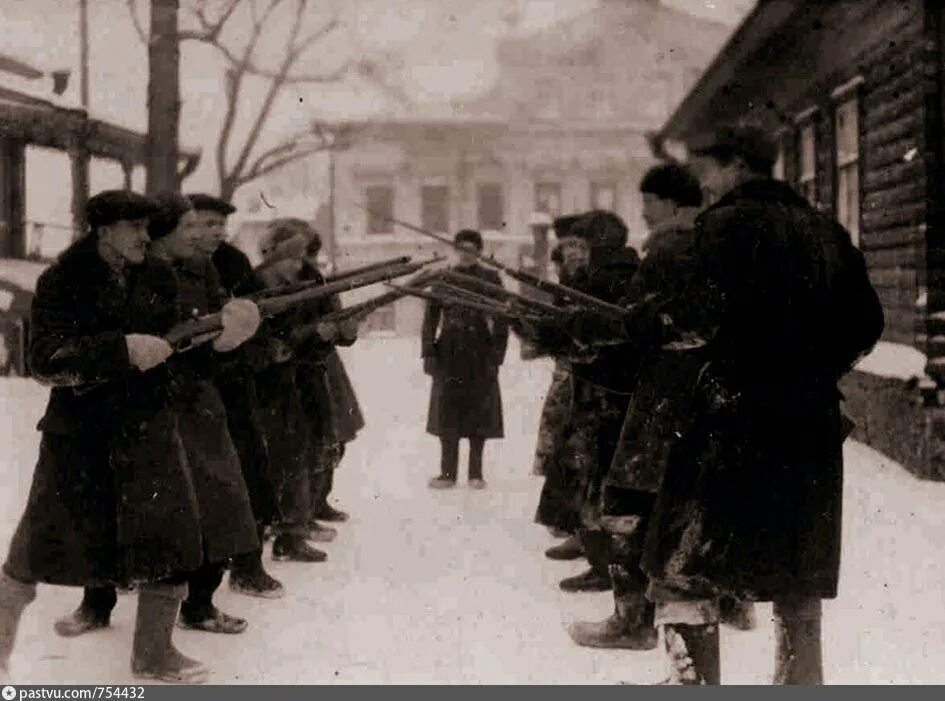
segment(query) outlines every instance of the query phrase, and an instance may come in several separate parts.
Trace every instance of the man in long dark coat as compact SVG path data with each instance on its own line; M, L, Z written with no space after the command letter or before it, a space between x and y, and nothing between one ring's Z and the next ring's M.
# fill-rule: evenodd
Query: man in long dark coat
M282 584L265 571L262 561L262 544L265 528L278 518L278 504L270 469L268 448L260 414L255 376L270 362L271 338L264 332L236 351L216 376L216 384L226 408L229 431L237 450L256 521L260 548L252 552L236 556L231 563L229 581L231 589L243 594L270 599L281 598L284 592ZM187 196L193 206L203 233L197 243L199 252L210 258L218 274L223 290L231 297L247 296L265 288L254 275L252 265L245 253L226 241L226 220L235 210L232 204L207 194L192 194Z
M351 440L363 424L354 394L335 346L351 346L357 339L357 322L351 321L339 325L330 342L313 335L300 350L299 383L304 407L310 419L316 448L316 458L313 467L310 529L312 538L328 540L334 537L335 530L319 523L319 518L336 522L347 520L347 514L332 508L327 501L333 485L334 472L341 460L345 443ZM308 240L305 258L299 273L299 281L324 284L325 280L317 266L317 258L322 246L321 236L305 222L297 220L287 220L303 231ZM338 296L333 296L308 307L309 323L316 322L319 317L342 309Z
M575 492L583 482L572 473L573 461L562 460L573 432L572 417L574 380L570 362L567 358L559 355L555 360L555 373L561 378L556 386L562 400L559 412L559 419L545 459L546 478L540 496L536 517L536 522L549 527L552 531L567 534L566 540L546 550L546 557L557 560L571 560L580 558L583 554L583 547L578 533L580 525L580 511ZM581 214L561 216L554 220L554 230L559 242L558 249L562 258L559 280L562 284L572 287L580 287L586 283L590 254L588 243L585 239L570 235L571 230Z
M485 440L504 437L503 417L498 373L507 349L508 325L502 320L490 318L478 312L452 307L445 308L433 301L427 304L422 328L421 351L426 371L433 377L428 417L427 431L441 440L440 475L430 480L429 487L437 489L452 488L457 482L459 439L469 439L469 486L477 490L486 487L482 462ZM453 238L459 252L459 262L453 269L457 272L476 277L492 284L502 285L498 273L480 266L477 255L483 250L483 240L478 231L462 230Z
M195 570L202 560L202 529L192 477L179 436L167 361L173 350L161 337L179 318L177 281L169 265L147 255L147 218L156 211L153 201L127 191L108 191L89 199L86 212L91 232L64 252L39 280L31 318L30 365L34 377L53 387L45 415L39 425L43 435L28 504L13 538L0 581L0 672L6 673L21 611L35 597L35 582L72 586L140 585L131 667L136 676L174 682L200 682L206 679L206 668L179 653L172 643L172 630L185 589L183 573Z
M246 629L246 620L223 613L212 604L212 597L221 583L229 558L256 550L259 545L249 499L238 456L228 430L226 412L213 378L222 365L239 359L230 353L254 334L259 324L258 311L250 300L227 301L212 263L198 254L197 243L201 235L192 206L186 198L176 194L158 195L158 207L148 224L152 254L170 264L177 282L177 301L181 318L194 318L223 310L225 333L213 343L174 357L168 364L172 380L172 406L178 417L178 428L189 466L199 509L204 562L187 577L188 594L181 606L180 626L214 633L237 634ZM72 637L107 625L116 602L114 587L86 587L81 606L71 615L57 622L57 632Z
M684 419L676 395L689 391L697 377L681 360L688 360L688 356L661 350L666 337L662 324L655 323L649 335L639 333L631 340L641 363L617 448L601 490L602 527L610 536L612 546L610 572L615 602L614 613L601 623L574 623L569 632L576 643L583 646L637 650L656 646L653 606L645 598L648 581L640 566L647 521L660 476L656 469L661 462L658 454L682 427L678 423ZM689 170L678 164L661 164L650 169L639 184L643 202L643 216L650 230L643 249L645 255L629 289L629 296L620 303L648 307L652 319L661 314L680 315L671 302L686 290L691 266L690 248L694 245L693 226L703 200L699 182ZM645 442L641 439L642 428L659 424L664 431Z
M605 591L611 588L609 566L611 557L610 538L601 526L600 497L603 481L617 446L621 425L629 403L632 384L635 378L635 358L624 346L602 348L590 355L576 354L571 338L564 329L550 325L538 329L538 345L561 357L570 357L574 384L570 431L560 459L567 473L573 476L572 498L580 518L580 539L590 567L585 572L562 581L560 585L564 591ZM601 300L614 303L626 298L640 260L634 249L627 246L628 229L620 218L610 212L594 211L586 214L571 229L570 235L587 239L590 250L590 261L586 280L577 288Z
M767 135L753 128L724 128L703 148L695 148L693 166L706 192L718 200L697 220L694 281L688 296L700 309L701 319L689 346L704 362L690 424L670 451L648 531L642 567L652 578L649 595L657 602L657 621L664 624L668 649L681 683L720 683L717 615L712 602L718 593L774 603L777 647L775 682L790 684L822 684L821 637L821 599L836 597L840 555L843 431L837 382L881 336L884 323L881 305L867 275L864 259L838 222L818 212L787 185L770 178L776 150Z
M296 309L273 318L268 325L275 343L282 349L280 356L257 375L257 387L263 423L268 439L271 466L279 504L280 520L274 527L273 559L312 563L325 562L328 554L307 543L311 532L312 498L312 477L317 455L312 423L304 405L299 383L301 362L299 333L310 326L310 316L306 309ZM254 272L269 290L298 282L305 248L308 242L305 230L276 221L261 246L264 259Z

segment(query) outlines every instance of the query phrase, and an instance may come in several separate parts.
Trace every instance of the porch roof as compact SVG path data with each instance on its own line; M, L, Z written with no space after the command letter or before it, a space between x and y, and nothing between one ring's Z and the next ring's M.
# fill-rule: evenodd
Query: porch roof
M70 149L79 137L85 135L89 152L94 156L112 159L136 165L145 164L145 135L125 127L91 117L86 110L61 104L28 91L0 83L0 136L21 139L32 145L42 146L66 151ZM183 162L195 165L201 155L199 149L182 149L180 155Z

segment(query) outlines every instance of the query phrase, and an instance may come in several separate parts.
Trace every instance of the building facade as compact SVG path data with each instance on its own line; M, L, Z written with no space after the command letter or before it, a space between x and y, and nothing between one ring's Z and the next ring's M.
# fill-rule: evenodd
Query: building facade
M463 227L482 231L488 253L508 264L544 269L548 248L535 240L528 223L537 211L553 216L596 208L614 210L628 222L635 245L644 239L638 192L639 177L655 161L647 145L647 133L659 127L730 33L730 27L673 10L654 0L601 0L593 10L528 36L500 39L497 48L498 78L486 94L449 104L415 106L365 122L337 124L357 135L351 148L331 155L328 195L319 198L324 205L321 230L329 257L340 270L397 255L432 252L429 241L389 221L399 219L449 237ZM369 324L403 334L418 334L423 307L414 300L406 300L380 312ZM434 249L448 255L447 247Z
M943 233L945 202L942 180L945 151L943 112L943 18L940 3L923 0L839 0L828 3L806 3L799 0L760 1L663 127L658 141L663 151L684 155L686 144L703 138L721 123L751 123L765 127L781 144L776 176L786 180L819 208L838 217L862 251L886 314L885 344L876 352L886 360L867 359L846 381L847 407L858 423L857 436L895 457L921 475L945 480L945 424L939 399L945 378L945 251Z

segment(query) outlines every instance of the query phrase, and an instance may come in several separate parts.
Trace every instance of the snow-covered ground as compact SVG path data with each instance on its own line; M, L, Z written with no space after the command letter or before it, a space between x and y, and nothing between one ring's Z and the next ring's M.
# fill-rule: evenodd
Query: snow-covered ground
M237 597L224 586L216 599L222 609L248 617L251 626L243 636L227 637L179 631L178 646L212 666L214 683L649 683L664 677L662 654L587 650L572 645L565 630L571 620L598 620L611 612L610 594L562 594L556 582L581 570L581 563L554 563L541 555L554 540L531 521L542 481L530 475L535 432L551 369L547 361L520 362L514 346L502 375L507 439L486 445L488 491L430 492L424 484L437 471L438 444L424 433L428 381L421 371L416 340L379 339L362 341L345 355L369 425L351 449L337 476L336 500L354 515L328 549L329 561L318 566L268 562L289 592L281 602ZM830 683L945 683L945 537L945 485L920 482L867 447L852 442L847 448L844 561L840 597L825 606L825 662ZM78 603L80 591L42 586L37 602L26 612L13 662L14 677L25 683L126 683L135 600L122 596L110 630L67 641L52 632L52 620ZM4 380L0 385L3 496L0 540L7 543L26 497L38 440L34 427L44 405L46 392L28 380ZM729 683L767 683L772 669L773 644L769 605L759 607L761 626L756 632L723 632L723 677Z

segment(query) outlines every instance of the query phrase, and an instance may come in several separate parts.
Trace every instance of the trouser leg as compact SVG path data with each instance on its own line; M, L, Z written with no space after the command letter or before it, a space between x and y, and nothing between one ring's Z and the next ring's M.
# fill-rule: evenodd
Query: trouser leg
M9 660L13 650L19 625L23 611L36 598L36 587L35 583L16 580L4 572L0 572L0 675L6 676L9 666Z
M441 477L453 481L457 480L459 449L459 439L456 437L441 437Z
M181 606L181 615L187 622L197 622L213 617L215 610L212 601L213 596L221 584L225 570L225 566L221 564L210 564L206 563L188 577L188 594Z
M486 439L475 437L469 439L469 444L470 448L469 455L469 480L483 479L483 456L485 440Z
M774 684L779 685L823 685L822 645L821 636L822 606L820 599L803 597L788 597L774 601L774 611L776 646L776 654Z
M716 600L708 599L704 600L675 596L668 599L660 596L661 592L654 596L654 589L651 585L648 596L657 600L655 619L657 624L662 625L664 632L664 641L671 668L671 683L679 685L721 685L721 665L719 645L719 606Z
M581 529L580 534L581 543L584 549L585 555L590 565L592 570L607 574L611 558L610 551L610 538L608 534L601 530L595 530Z

